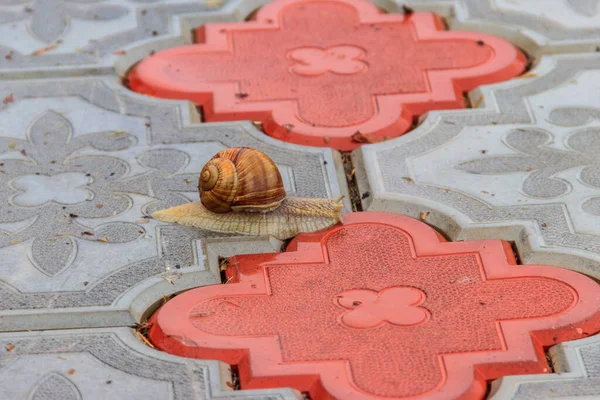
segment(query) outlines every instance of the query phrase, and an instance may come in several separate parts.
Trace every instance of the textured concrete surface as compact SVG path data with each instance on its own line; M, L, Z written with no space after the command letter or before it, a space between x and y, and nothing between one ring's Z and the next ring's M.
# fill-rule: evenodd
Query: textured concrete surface
M495 237L515 241L523 262L549 264L568 267L600 278L600 240L598 204L598 175L595 146L600 137L595 111L594 85L600 85L600 57L593 54L544 57L532 73L537 75L486 88L470 95L485 104L481 109L430 114L429 118L408 137L362 148L354 153L356 164L360 165L358 173L361 192L370 191L370 196L364 199L364 206L371 210L394 210L418 217L427 212L426 220L456 239Z
M230 390L231 372L217 361L200 362L166 355L144 345L130 328L144 319L168 296L196 286L219 283L219 257L278 251L283 243L267 238L230 237L159 223L143 217L153 210L197 199L194 180L203 162L223 147L247 145L265 150L280 167L290 195L331 198L348 192L340 155L334 151L289 145L263 135L251 122L202 123L199 111L185 102L154 99L129 92L121 80L134 64L156 50L192 43L191 29L206 22L241 21L267 0L0 0L0 342L0 398L61 399L210 399L293 399L301 396L288 389L246 392ZM373 0L378 5L394 13L410 9L440 13L451 28L480 31L507 39L533 56L533 68L526 77L472 91L468 96L474 109L428 113L416 129L398 140L361 147L352 157L364 209L390 211L422 219L451 239L503 239L514 242L521 263L557 265L600 278L600 163L600 102L596 95L600 86L600 5L597 0L544 0L542 11L538 0ZM585 340L561 344L549 350L555 374L506 377L493 383L492 399L592 399L600 396L598 335Z
M554 368L555 374L506 377L493 383L490 400L506 400L567 399L590 400L598 398L600 394L599 388L600 382L600 337L596 336L585 339L566 343L553 347L549 352Z
M129 328L65 330L55 332L6 333L0 335L0 399L24 398L46 400L72 400L93 398L100 399L171 399L175 400L206 399L291 400L300 398L298 393L288 389L245 391L232 391L227 384L231 384L231 374L227 366L216 361L201 361L174 357L150 348L136 339Z
M273 157L280 167L288 194L309 197L336 197L344 192L337 180L332 152L328 150L304 149L276 142L259 133L249 122L215 125L184 125L190 118L186 105L158 103L129 93L113 78L87 78L1 82L0 91L10 98L1 112L0 196L3 205L0 209L0 258L4 261L0 273L0 314L6 327L12 329L42 328L50 310L56 327L56 315L89 309L103 318L100 325L112 324L109 316L102 311L114 314L117 321L126 322L127 292L149 279L167 274L205 270L206 240L216 235L163 224L143 217L156 210L198 199L197 173L209 158L226 147L244 145L260 148ZM40 313L40 323L22 325L9 323L20 313ZM96 326L78 317L71 322L77 326ZM204 271L206 283L214 281L214 276ZM175 290L186 289L180 284Z
M434 10L448 17L449 25L454 29L475 29L507 38L533 55L573 52L594 52L600 44L600 7L597 0L545 0L541 2L537 0L516 1L512 0L396 0L395 4L403 5L419 10Z

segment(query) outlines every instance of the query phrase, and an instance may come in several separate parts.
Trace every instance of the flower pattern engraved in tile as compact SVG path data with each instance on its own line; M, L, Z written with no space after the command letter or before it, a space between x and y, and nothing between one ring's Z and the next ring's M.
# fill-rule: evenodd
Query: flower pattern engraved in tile
M59 399L64 400L80 400L83 398L77 386L66 377L58 372L52 372L42 378L31 391L27 399L33 400Z
M249 120L261 121L265 132L272 137L297 144L351 150L366 142L374 142L401 135L411 128L414 117L435 109L464 108L462 93L485 83L498 82L515 77L523 71L526 57L511 44L497 37L471 32L446 31L440 17L432 13L394 14L383 13L368 0L278 0L261 7L251 20L241 23L204 24L196 32L196 44L162 50L143 60L128 74L128 86L134 91L154 97L190 100L202 107L204 121Z
M124 192L144 195L155 199L146 204L142 207L142 212L148 216L155 211L172 207L189 202L189 199L176 192L197 192L198 174L177 174L188 164L190 156L179 150L165 148L167 149L152 149L138 156L137 160L148 172L123 179L116 183L115 190Z
M127 8L117 5L95 4L102 0L40 0L25 2L18 0L0 0L0 5L7 6L20 5L20 10L16 11L8 7L4 10L0 10L0 22L12 22L30 18L28 30L32 36L41 41L48 43L56 42L65 32L69 26L71 19L78 19L94 21L113 20L123 16L128 12Z
M234 256L225 272L229 284L203 286L181 294L164 305L151 319L149 338L158 349L179 356L222 361L239 367L241 388L291 387L308 392L312 397L349 399L410 398L436 399L483 398L488 381L507 375L550 372L542 347L592 334L600 330L600 288L593 280L566 269L545 266L517 265L510 244L497 240L448 243L435 231L420 221L396 214L364 212L345 214L344 225L315 233L298 235L282 253Z
M477 174L492 175L514 173L528 173L522 184L522 189L525 194L537 198L556 198L567 194L571 189L571 184L567 181L556 177L557 174L572 168L581 168L579 175L580 181L593 188L600 189L600 139L600 127L589 127L577 130L570 134L566 141L567 151L555 149L550 147L553 137L549 132L537 128L517 129L508 133L505 138L505 144L519 154L493 156L466 161L458 165L458 169ZM589 200L583 206L584 210L593 214L600 215L600 210L590 206L589 201L599 202L597 198ZM581 114L581 120L589 118Z
M367 69L367 64L363 59L366 53L363 49L355 46L335 46L325 49L310 47L304 47L293 50L288 53L288 58L297 62L290 69L291 72L299 75L312 76L321 75L330 72L343 75L350 75L362 72Z
M29 175L18 177L11 182L12 188L21 192L11 199L11 203L21 206L37 206L42 205L49 201L65 204L77 204L93 198L93 193L83 187L90 183L93 179L86 177L84 173L68 172L50 176L36 175Z
M62 116L52 111L47 111L31 123L25 140L10 138L0 138L0 171L0 187L6 188L0 191L0 223L11 223L30 220L34 221L21 230L0 236L0 248L31 240L30 260L39 270L50 276L54 276L69 266L76 257L78 241L106 241L110 243L122 243L136 240L144 231L139 225L126 222L110 222L92 229L78 222L78 218L105 218L120 214L131 206L132 201L118 190L114 184L130 169L127 162L111 156L92 156L72 157L71 154L80 149L90 147L103 151L116 151L130 147L134 142L133 137L125 133L113 136L110 132L99 132L73 137L71 124ZM60 183L69 190L60 193L60 188L50 186L69 178L72 182Z
M346 327L358 329L376 328L386 323L398 326L408 326L419 325L426 322L430 316L429 311L420 306L427 298L421 290L410 287L390 287L378 292L364 289L356 289L344 291L336 296L336 302L340 307L350 310L340 316L340 323Z

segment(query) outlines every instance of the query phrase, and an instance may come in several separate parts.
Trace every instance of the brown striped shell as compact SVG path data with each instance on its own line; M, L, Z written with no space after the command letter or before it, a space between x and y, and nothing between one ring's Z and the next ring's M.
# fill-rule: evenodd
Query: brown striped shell
M267 155L256 149L245 147L235 147L226 149L216 154L203 168L200 174L198 186L202 204L209 210L216 213L226 213L232 211L270 211L278 207L286 197L283 181L276 165Z

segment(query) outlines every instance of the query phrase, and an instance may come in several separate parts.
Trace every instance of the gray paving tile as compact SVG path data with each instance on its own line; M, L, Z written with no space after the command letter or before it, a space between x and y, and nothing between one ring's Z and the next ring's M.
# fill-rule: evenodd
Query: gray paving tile
M0 0L0 78L11 78L59 76L111 73L115 65L120 72L152 51L191 42L191 29L207 21L231 21L245 18L251 11L266 2L263 0L103 0L90 2L86 0Z
M600 56L589 55L545 57L535 70L536 77L519 79L472 93L471 97L482 104L482 109L431 113L425 122L413 132L393 141L363 147L354 153L354 166L366 165L366 169L356 169L361 193L368 191L371 195L362 201L368 210L388 210L420 217L441 229L454 239L502 238L516 242L523 262L557 265L581 271L600 278L600 171L597 163L598 145L600 138L600 104L594 94L600 82Z
M226 384L232 380L227 366L216 361L202 361L171 356L152 349L134 338L134 331L127 328L90 329L43 332L0 334L0 399L18 399L22 398L52 400L100 399L155 400L171 399L175 400L204 399L290 400L299 398L299 394L289 389L246 391L232 391Z
M31 78L93 74L108 74L114 70L122 75L136 62L154 51L191 42L191 29L207 22L239 21L270 0L159 0L155 1L133 0L107 0L91 3L80 0L50 0L44 1L0 0L0 78ZM372 0L387 11L401 12L403 4L418 10L434 11L446 16L452 29L477 30L505 37L534 55L543 53L593 51L600 45L599 15L597 0L550 0L545 2L544 13L540 16L538 4L533 1L514 2L510 0Z
M600 8L598 0L545 0L541 2L533 0L520 1L508 0L396 0L396 2L413 8L419 11L434 11L446 16L452 29L470 29L498 35L506 38L533 54L553 54L557 52L568 52L595 51L600 44Z
M122 88L116 78L91 78L0 82L0 96L11 96L0 112L0 330L87 327L132 323L144 310L131 308L138 296L154 300L160 299L163 291L175 292L198 285L217 282L216 266L210 272L205 259L212 239L231 243L221 249L225 254L238 251L261 252L278 248L264 239L240 240L184 227L165 224L142 218L155 210L197 200L197 174L208 159L221 149L232 146L250 146L264 150L279 165L289 195L312 197L335 197L347 191L337 181L339 158L332 150L299 147L276 141L257 131L251 123L189 124L195 118L185 102L158 101L133 94ZM183 274L172 286L169 276Z
M600 398L600 334L582 340L564 343L552 348L549 352L556 373L544 375L514 376L502 378L493 383L490 400L540 400L544 399L579 400L591 400Z

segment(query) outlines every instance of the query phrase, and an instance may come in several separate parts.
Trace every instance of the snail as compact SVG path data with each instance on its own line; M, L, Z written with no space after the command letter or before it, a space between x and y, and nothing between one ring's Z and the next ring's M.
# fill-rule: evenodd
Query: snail
M154 212L150 217L163 222L175 222L182 225L216 232L252 235L270 235L282 240L293 237L302 232L312 232L328 228L342 221L342 196L336 199L304 198L287 197L279 170L274 162L265 154L257 149L246 147L237 147L224 150L216 154L201 170L198 180L198 188L200 195L200 202L193 202L163 210Z

